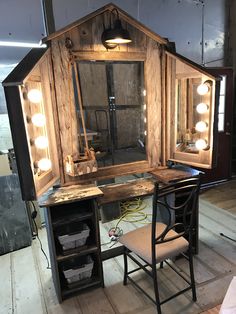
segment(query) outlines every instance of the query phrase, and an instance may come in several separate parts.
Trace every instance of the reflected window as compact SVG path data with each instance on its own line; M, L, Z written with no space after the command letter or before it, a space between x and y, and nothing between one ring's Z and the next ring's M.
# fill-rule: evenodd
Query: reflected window
M225 124L225 99L226 81L226 76L222 76L221 75L222 79L220 83L220 92L219 101L218 118L218 131L220 132L224 132Z

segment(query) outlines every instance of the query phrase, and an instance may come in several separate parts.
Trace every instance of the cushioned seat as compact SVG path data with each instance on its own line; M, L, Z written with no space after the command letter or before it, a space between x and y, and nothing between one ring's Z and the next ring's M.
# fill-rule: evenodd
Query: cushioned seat
M145 226L129 232L120 237L120 241L125 247L131 251L135 251L137 255L146 261L151 264L152 262L152 255L151 236L152 226L153 225L149 224ZM167 259L178 255L183 252L187 251L189 244L187 240L183 237L179 237L171 241L162 243L158 245L156 252L156 263L159 263ZM162 223L156 223L156 228L157 232L156 236L159 236L164 230L167 226ZM178 235L174 230L170 230L166 236L166 240L167 239L174 237Z
M124 245L124 285L126 285L128 280L133 284L155 303L158 314L161 314L161 305L166 302L190 289L192 290L192 299L196 302L196 292L193 267L192 248L192 235L193 223L196 218L197 211L198 197L200 186L200 177L182 180L166 186L159 189L158 183L155 184L153 199L152 223L129 232L120 237L119 241ZM160 300L159 293L157 268L156 265L160 263L159 271L165 271L163 263L169 266L187 283L183 289L175 293L163 300ZM153 279L155 299L149 294L136 282L134 277L130 275L142 269ZM181 255L187 259L189 263L189 268L190 278L188 278L174 266L174 257L178 256ZM137 268L130 271L128 269L128 257L137 264ZM158 222L161 216L165 217L165 222ZM161 211L163 215L158 215L157 211ZM144 262L143 264L140 260L140 257ZM171 264L169 259L172 259Z

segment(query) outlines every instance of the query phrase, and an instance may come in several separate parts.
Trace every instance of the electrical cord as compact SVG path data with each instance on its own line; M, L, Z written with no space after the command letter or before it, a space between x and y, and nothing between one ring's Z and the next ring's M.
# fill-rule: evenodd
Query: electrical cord
M33 206L34 210L31 214L32 219L34 224L36 233L35 235L37 238L40 244L40 248L42 252L46 259L47 263L47 269L51 269L49 262L49 260L46 253L45 252L43 248L42 243L39 237L38 233L38 229L35 219L37 217L37 213L38 213L36 209L35 205L32 200L31 203Z
M108 232L108 236L110 237L110 241L106 243L101 244L103 245L107 245L111 243L110 248L115 245L118 241L121 235L123 235L123 230L118 226L122 221L127 222L133 223L137 222L142 223L149 223L149 221L147 221L147 217L151 215L144 212L142 211L146 208L146 204L139 198L138 198L131 201L120 202L122 203L120 205L121 209L121 215L116 224L115 227L110 228Z

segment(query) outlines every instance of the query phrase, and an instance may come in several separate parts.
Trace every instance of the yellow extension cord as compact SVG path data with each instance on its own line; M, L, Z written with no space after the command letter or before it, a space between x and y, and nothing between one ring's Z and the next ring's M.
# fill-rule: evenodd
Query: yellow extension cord
M152 216L151 215L146 213L143 211L146 207L146 204L139 198L138 198L131 201L120 202L122 203L120 204L121 210L121 215L116 224L115 227L109 228L111 229L107 232L111 240L109 243L104 243L109 245L112 241L114 243L109 247L111 247L116 244L119 237L123 234L123 230L119 227L118 226L122 220L124 222L137 223L135 222L144 223L149 223L151 222L147 221L148 216Z

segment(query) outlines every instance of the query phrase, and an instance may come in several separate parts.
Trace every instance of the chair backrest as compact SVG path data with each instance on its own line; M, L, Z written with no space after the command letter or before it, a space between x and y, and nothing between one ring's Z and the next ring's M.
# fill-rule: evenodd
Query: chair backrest
M198 199L200 187L200 176L198 177L194 177L178 181L172 184L162 187L157 183L155 185L153 200L152 227L152 244L154 245L166 242L171 241L182 236L186 236L191 242L191 235L198 203ZM158 210L165 211L166 213L167 221L165 221L166 226L163 232L157 236L156 224L157 218L157 214ZM170 236L169 231L174 230L178 234L174 236Z

